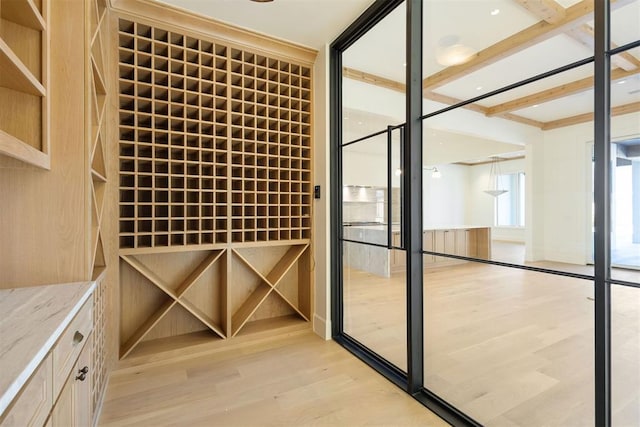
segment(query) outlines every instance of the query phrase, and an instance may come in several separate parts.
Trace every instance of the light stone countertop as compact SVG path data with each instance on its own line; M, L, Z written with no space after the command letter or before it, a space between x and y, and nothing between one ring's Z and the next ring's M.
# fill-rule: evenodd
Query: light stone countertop
M72 283L0 290L0 417L46 356L73 318L90 296L95 287L95 282L78 282Z

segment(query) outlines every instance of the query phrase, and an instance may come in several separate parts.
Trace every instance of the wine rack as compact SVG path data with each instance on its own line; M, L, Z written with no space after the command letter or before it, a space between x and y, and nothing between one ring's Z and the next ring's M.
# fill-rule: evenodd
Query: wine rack
M120 173L120 248L142 248L309 239L311 225L311 68L152 26L122 19L119 23L119 121Z
M176 348L185 343L212 343L216 345L277 329L307 327L312 316L311 267L312 139L312 79L310 66L231 43L197 35L170 25L120 16L117 33L118 76L119 226L121 307L120 358L141 356Z

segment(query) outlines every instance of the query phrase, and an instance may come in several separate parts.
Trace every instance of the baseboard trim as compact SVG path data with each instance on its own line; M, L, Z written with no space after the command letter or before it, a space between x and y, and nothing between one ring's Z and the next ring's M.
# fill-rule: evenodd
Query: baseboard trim
M313 330L315 334L326 340L331 339L331 324L330 320L325 320L327 319L321 317L314 313L313 320Z

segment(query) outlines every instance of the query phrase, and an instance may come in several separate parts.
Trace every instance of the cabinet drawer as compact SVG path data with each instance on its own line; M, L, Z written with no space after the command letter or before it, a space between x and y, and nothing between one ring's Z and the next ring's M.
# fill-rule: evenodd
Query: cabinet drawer
M46 420L53 403L51 382L52 378L52 357L50 353L43 361L32 376L28 383L23 388L21 393L14 401L5 418L0 421L0 426L4 427L15 426L25 427L26 426L42 426Z
M92 347L91 340L92 334L85 345L65 384L55 405L52 411L51 417L52 423L51 427L87 427L91 425L92 416L91 405L92 373L93 369L92 364Z
M53 393L57 396L65 382L77 358L85 344L92 330L93 324L93 299L89 298L69 325L60 338L53 349L52 353L53 359Z

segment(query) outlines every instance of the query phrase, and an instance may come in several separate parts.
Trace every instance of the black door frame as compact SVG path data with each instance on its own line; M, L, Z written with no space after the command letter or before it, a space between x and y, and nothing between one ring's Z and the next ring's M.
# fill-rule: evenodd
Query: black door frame
M330 208L331 228L331 310L333 339L445 420L454 425L481 425L425 387L423 383L423 254L428 254L589 280L594 283L595 405L595 425L607 427L611 426L611 284L639 287L637 283L615 280L610 275L610 152L610 60L612 55L640 46L640 40L610 50L610 13L608 0L595 0L595 47L593 56L426 115L422 113L422 0L376 0L371 6L332 43L330 51L330 154L331 204ZM595 224L594 249L595 274L592 276L424 251L422 245L422 120L589 63L594 63L594 152L595 156L594 179ZM407 5L406 56L407 69L406 122L404 127L403 152L409 154L403 165L403 217L402 244L407 253L407 374L343 331L342 222L341 196L342 192L342 53L404 1Z

